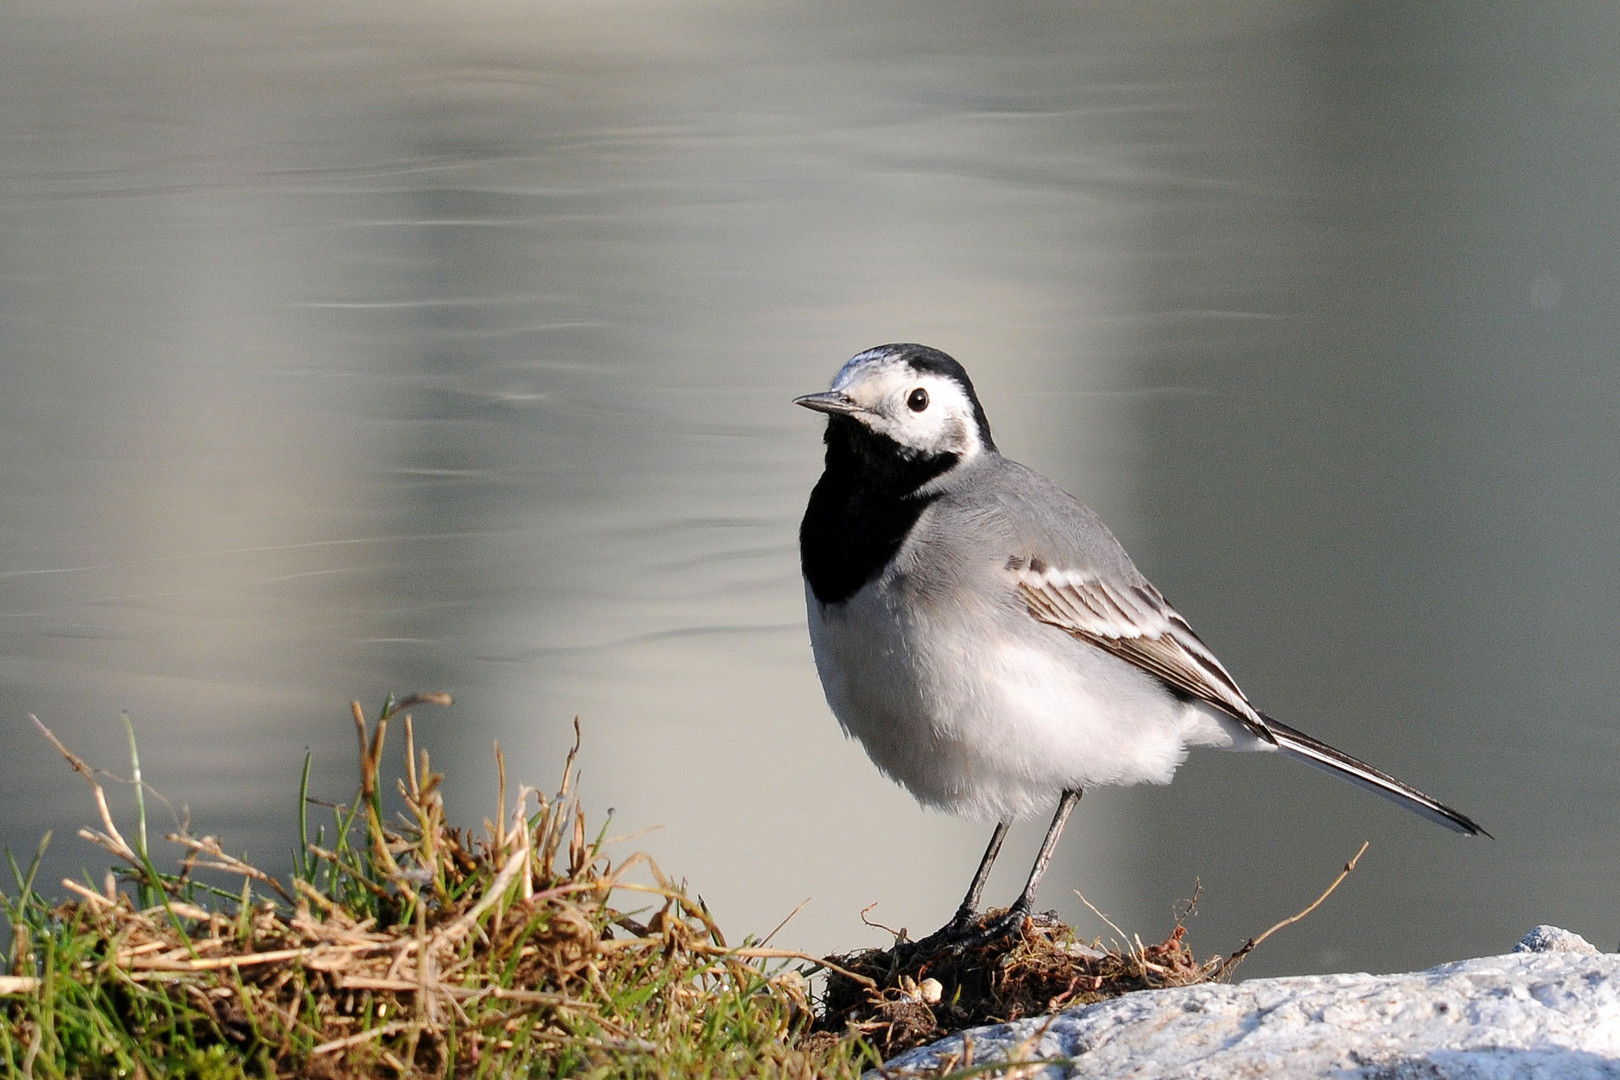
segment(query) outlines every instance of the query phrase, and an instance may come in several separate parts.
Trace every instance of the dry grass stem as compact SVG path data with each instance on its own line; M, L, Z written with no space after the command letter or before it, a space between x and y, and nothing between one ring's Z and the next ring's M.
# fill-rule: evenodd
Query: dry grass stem
M1224 961L1215 971L1215 977L1224 977L1229 975L1257 946L1277 931L1302 920L1316 910L1356 868L1359 861L1370 845L1370 841L1364 841L1354 856L1344 865L1339 873L1323 892L1309 905L1297 913L1276 923L1256 937L1252 938Z

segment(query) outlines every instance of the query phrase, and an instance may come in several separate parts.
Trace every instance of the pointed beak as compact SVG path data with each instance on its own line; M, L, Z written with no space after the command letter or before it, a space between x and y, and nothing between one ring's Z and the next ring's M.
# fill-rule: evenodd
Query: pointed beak
M835 415L849 415L862 410L850 398L841 392L828 390L828 391L804 395L793 399L793 403L814 411Z

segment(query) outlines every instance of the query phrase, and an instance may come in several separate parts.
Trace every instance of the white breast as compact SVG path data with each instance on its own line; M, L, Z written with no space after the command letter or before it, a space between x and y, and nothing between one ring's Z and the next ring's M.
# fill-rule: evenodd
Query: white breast
M978 598L967 604L899 603L902 590L891 568L844 603L824 606L806 589L810 635L818 669L832 712L884 773L904 785L923 803L982 820L1009 820L1044 811L1064 789L1168 782L1191 745L1260 748L1239 724L1210 707L1182 702L1140 669L1032 619L1010 600L1004 607Z

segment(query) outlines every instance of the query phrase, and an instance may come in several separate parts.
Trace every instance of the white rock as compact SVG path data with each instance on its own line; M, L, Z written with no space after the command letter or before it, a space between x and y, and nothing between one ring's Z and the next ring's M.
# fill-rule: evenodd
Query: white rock
M1513 952L1553 952L1562 951L1589 954L1595 954L1599 951L1595 946L1579 935L1555 926L1542 924L1533 928L1514 947Z
M1142 992L1058 1014L967 1032L897 1057L883 1071L892 1076L964 1066L964 1038L971 1039L973 1065L998 1060L1054 1062L1043 1069L1017 1073L1018 1077L1152 1078L1353 1077L1382 1080L1620 1079L1620 955L1529 951L1446 964L1424 972L1381 976L1358 974L1266 979Z

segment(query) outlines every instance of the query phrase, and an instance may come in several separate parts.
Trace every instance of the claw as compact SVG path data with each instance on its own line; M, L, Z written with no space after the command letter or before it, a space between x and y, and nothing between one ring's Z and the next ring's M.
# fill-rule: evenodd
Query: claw
M1005 938L1021 936L1030 914L1024 905L1015 904L998 915L980 917L965 909L959 911L944 927L916 943L915 948L918 952L947 950L956 951L983 947Z

